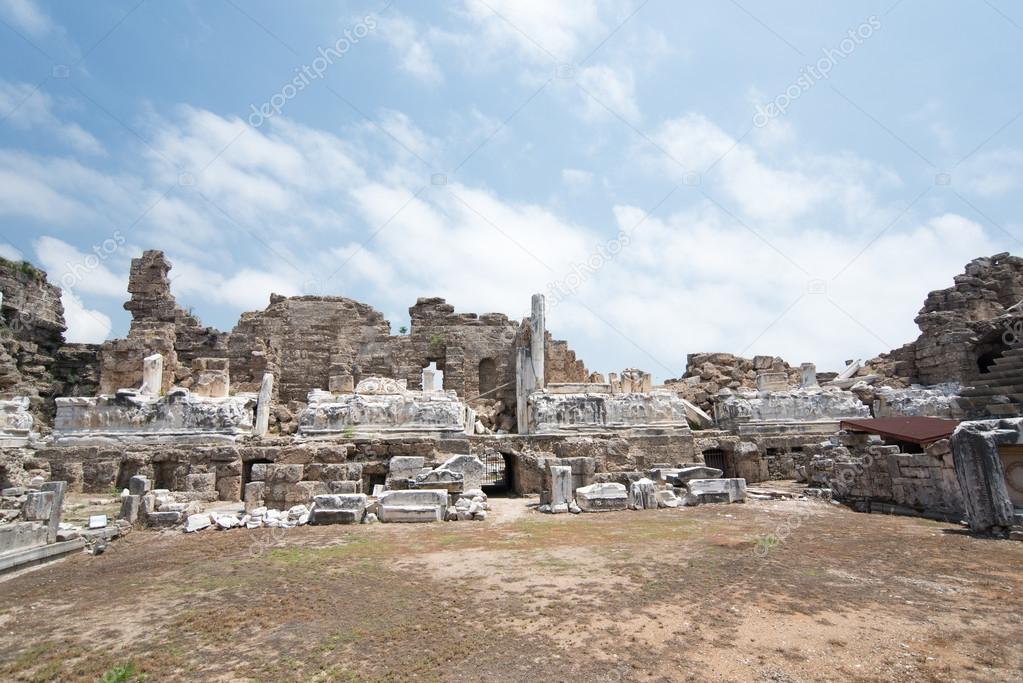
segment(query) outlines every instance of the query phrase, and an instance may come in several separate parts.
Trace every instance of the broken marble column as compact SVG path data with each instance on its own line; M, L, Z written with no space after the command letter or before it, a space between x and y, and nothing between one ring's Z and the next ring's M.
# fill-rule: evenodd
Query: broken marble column
M570 466L550 466L550 491L549 489L551 512L556 513L568 512L570 504L573 498L572 487L572 471Z
M656 509L658 506L654 482L650 479L646 478L642 478L631 483L631 497L630 506L634 509L638 510L647 509Z
M264 373L258 395L256 411L256 418L253 433L256 436L264 436L268 433L269 423L270 406L272 394L274 378L272 373Z
M971 530L980 533L1001 533L1014 525L1023 523L1023 515L1017 514L1012 498L1012 489L1019 485L1011 475L1007 477L1006 466L1009 462L1000 450L1005 447L1023 445L1023 418L1008 418L961 422L950 439L954 466Z
M425 393L432 393L435 389L435 370L429 367L425 367L422 372L422 391Z
M800 388L814 388L819 387L816 376L816 366L812 363L802 363L800 367Z
M543 294L533 294L531 316L529 320L530 332L530 346L516 348L516 383L517 405L517 425L519 434L530 434L528 399L531 393L544 387L545 383L545 300Z
M154 354L143 358L143 380L140 393L148 395L158 396L162 393L163 371L163 356L160 354Z
M863 367L863 363L862 359L855 359L857 360L850 361L840 373L836 376L835 380L843 380L851 378Z
M535 384L535 388L542 389L545 385L545 339L546 335L545 318L545 299L543 294L533 294L531 301L531 311L530 326L531 330L530 347L530 353Z

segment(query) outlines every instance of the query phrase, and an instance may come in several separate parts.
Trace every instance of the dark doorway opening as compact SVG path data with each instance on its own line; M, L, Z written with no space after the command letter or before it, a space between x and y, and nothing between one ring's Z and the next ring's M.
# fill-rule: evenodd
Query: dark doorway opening
M492 394L496 389L498 384L497 369L495 360L491 358L483 358L479 364L479 396L489 398L495 398Z
M161 489L174 490L175 475L178 465L177 461L165 461L154 464L154 489Z
M271 464L272 461L264 459L256 459L248 461L244 461L242 467L242 497L244 498L245 485L252 482L252 470L254 465L259 464Z
M483 490L488 495L505 495L514 492L514 468L511 456L493 450L489 450L480 458L484 465Z
M129 480L134 476L138 475L141 467L140 463L135 461L123 461L119 466L115 482L115 486L119 491L129 487Z
M706 466L721 470L724 476L729 477L726 464L726 453L721 449L714 448L703 451L704 462Z

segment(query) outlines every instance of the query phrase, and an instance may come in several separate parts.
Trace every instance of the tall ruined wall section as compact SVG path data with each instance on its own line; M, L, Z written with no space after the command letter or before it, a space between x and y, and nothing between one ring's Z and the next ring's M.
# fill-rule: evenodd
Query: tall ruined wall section
M349 374L357 381L360 375L379 374L393 376L394 354L388 341L390 326L381 313L369 306L344 297L325 297L307 296L286 298L274 295L266 310L243 313L231 334L228 346L232 383L236 391L257 391L264 372L273 372L276 378L275 391L280 401L305 401L310 389L329 389L331 376Z
M402 361L410 386L420 386L420 370L433 361L444 371L444 388L456 390L462 397L470 402L486 392L486 398L502 400L507 406L513 406L515 399L515 375L514 342L518 325L503 314L491 313L479 315L472 313L456 313L453 307L440 298L420 298L409 310L412 325L407 349L403 349ZM481 369L483 381L481 390Z
M501 314L458 313L441 298L421 298L410 309L411 329L408 335L391 336L389 322L373 307L342 297L275 297L264 311L244 313L230 336L228 353L233 386L237 391L256 390L264 372L273 372L277 378L275 389L279 402L305 401L310 389L332 389L331 379L350 375L353 384L368 376L383 376L406 380L410 389L421 388L422 369L433 362L444 374L444 386L470 401L479 397L482 384L488 398L515 404L514 338L517 325Z
M963 274L955 276L953 287L930 292L915 320L922 333L916 341L872 360L861 374L874 373L883 375L888 383L911 383L934 384L946 382L970 383L979 374L978 360L986 354L1000 352L1005 346L1002 337L1011 323L1023 317L1023 310L1008 310L1023 302L1023 258L1002 253L989 257L977 258L966 265Z
M31 397L32 411L41 417L47 413L47 399L59 390L51 370L54 358L62 345L65 326L59 288L49 283L44 273L26 262L18 263L0 259L0 291L2 295L0 339L0 393L7 397L18 395Z
M545 341L545 381L549 383L582 383L588 381L589 373L583 361L577 358L575 352L569 348L567 341L561 340L554 340L548 332Z
M171 265L160 251L148 250L140 257L132 260L128 289L131 298L123 307L133 315L127 338L108 341L103 344L100 351L100 393L111 394L121 388L138 386L142 376L142 358L158 352L164 356L163 391L168 390L173 385L190 386L191 361L199 357L227 357L228 337L214 328L202 326L198 319L180 307L171 293L168 275Z
M98 385L98 344L64 344L65 325L60 289L47 281L45 274L27 262L18 263L0 259L0 291L2 295L0 334L0 397L29 396L38 427L44 430L53 417L53 396L93 395Z

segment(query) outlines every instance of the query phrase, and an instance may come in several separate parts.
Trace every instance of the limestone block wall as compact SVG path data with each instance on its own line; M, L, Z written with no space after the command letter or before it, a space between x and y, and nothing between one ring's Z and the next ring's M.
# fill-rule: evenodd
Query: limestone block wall
M895 510L957 521L965 516L964 503L948 439L940 440L928 446L923 453L902 453L898 447L870 443L864 434L842 439L848 446L842 448L832 460L825 456L814 464L819 474L822 470L830 482L835 499L852 504L857 509L865 511L891 511L884 506L895 506Z
M576 383L587 382L590 374L583 361L577 358L575 352L569 348L567 341L553 339L549 333L546 335L545 354L545 383Z
M374 350L374 345L389 341L390 325L381 314L370 306L342 297L274 297L268 307L262 311L244 313L230 335L228 349L232 382L239 391L257 391L264 372L274 372L276 379L273 390L280 401L304 401L311 389L328 389L331 373L349 373L358 378L363 371L360 365L373 363L373 355L359 356L364 349ZM378 347L380 355L386 359L393 356L391 347L387 343Z

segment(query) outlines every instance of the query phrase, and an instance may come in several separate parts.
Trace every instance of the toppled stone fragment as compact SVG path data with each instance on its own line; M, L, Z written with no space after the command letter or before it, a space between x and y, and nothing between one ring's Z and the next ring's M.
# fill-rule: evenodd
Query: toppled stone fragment
M582 512L600 512L627 509L629 501L628 492L625 485L617 483L597 483L591 485L577 488L575 492L576 501Z

